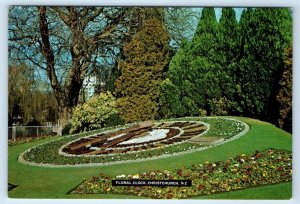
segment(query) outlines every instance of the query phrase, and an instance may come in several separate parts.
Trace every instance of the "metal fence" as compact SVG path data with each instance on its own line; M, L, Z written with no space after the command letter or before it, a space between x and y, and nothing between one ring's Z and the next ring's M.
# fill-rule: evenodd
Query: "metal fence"
M61 131L61 127L59 126L11 126L9 127L8 128L8 139L13 140L18 139L16 138L33 137L38 137L50 135L55 134L61 134L60 129Z

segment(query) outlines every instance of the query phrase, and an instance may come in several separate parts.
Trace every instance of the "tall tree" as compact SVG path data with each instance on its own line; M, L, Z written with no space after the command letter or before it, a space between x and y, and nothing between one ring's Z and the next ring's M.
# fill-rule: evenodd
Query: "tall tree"
M48 121L55 122L57 118L57 107L55 99L52 92L49 90L47 85L39 79L34 76L34 70L27 66L23 64L21 65L10 65L8 69L9 75L8 86L9 112L9 126L16 122L25 125L29 122L33 120L37 121L42 124Z
M168 105L171 109L168 114L176 114L176 116L180 116L199 115L199 109L206 109L211 112L214 107L208 102L214 98L218 98L221 96L220 83L220 76L221 74L219 65L217 63L217 29L218 25L215 14L214 8L203 8L198 26L191 43L183 42L179 50L172 59L167 76L171 80L163 84L166 87L160 87L163 89L169 88L175 85L178 90L179 96L174 98L175 99L180 101L180 108L171 108L171 100ZM165 101L166 96L162 95L161 98L162 102Z
M219 22L217 35L218 39L218 54L219 62L226 70L226 66L227 66L236 60L238 53L239 38L239 34L238 23L236 19L236 15L234 10L235 9L227 7L229 8L222 8L222 14Z
M124 46L124 52L125 60L119 63L121 74L116 83L116 95L118 99L117 104L118 109L121 116L126 122L138 121L150 119L154 119L157 115L158 107L159 84L161 83L164 71L168 62L168 55L169 51L168 46L169 40L169 36L165 27L161 20L154 18L144 20L141 29L133 38L129 43Z
M217 42L218 49L216 54L217 56L217 61L220 66L222 73L222 77L221 86L223 99L225 99L227 104L227 110L223 110L230 114L238 114L241 110L236 101L236 74L237 60L239 56L239 51L240 39L238 23L236 17L234 9L229 7L227 8L222 8L222 13L218 27L217 37L218 43Z
M278 92L278 82L282 72L283 62L284 62L283 57L284 49L291 43L292 33L292 18L289 9L285 8L259 8L255 9L247 9L241 17L241 52L241 57L237 71L238 81L240 99L241 105L246 116L256 117L273 122L274 118L276 118L275 107L276 96Z
M293 56L292 51L292 47L288 47L290 48L285 49L285 57L283 73L279 82L279 91L277 95L277 99L279 112L278 115L279 115L278 122L279 127L286 130L290 132L292 132L292 72L293 74L292 65L292 60Z
M221 96L221 90L220 85L222 81L222 74L220 65L218 62L218 45L217 37L218 27L218 22L217 22L214 8L204 8L199 22L197 30L192 41L191 47L192 57L193 60L191 64L192 72L192 82L195 87L194 93L196 93L195 100L199 108L207 110L209 114L216 114L216 112L214 104L213 99L219 99Z
M111 52L116 50L126 36L126 32L128 31L125 16L128 8L114 7L47 7L43 6L37 7L27 7L18 6L14 7L10 7L9 26L9 43L10 59L23 57L21 60L26 60L45 71L47 75L56 98L59 108L61 122L65 123L71 115L72 108L77 104L79 94L84 78L92 66L92 64L97 62L102 57L107 57Z
M193 99L194 95L193 84L189 81L187 79L190 74L193 74L190 69L190 63L192 59L190 57L190 43L185 40L183 40L179 49L171 60L167 74L167 78L161 83L160 88L160 115L167 118L172 117L181 117L187 115L194 115L198 111L197 106Z
M187 40L189 41L192 39L195 32L197 28L197 23L199 19L201 13L199 8L185 7L167 7L166 9L165 7L164 17L164 21L167 28L170 34L171 40L171 46L177 48L179 48L183 40Z

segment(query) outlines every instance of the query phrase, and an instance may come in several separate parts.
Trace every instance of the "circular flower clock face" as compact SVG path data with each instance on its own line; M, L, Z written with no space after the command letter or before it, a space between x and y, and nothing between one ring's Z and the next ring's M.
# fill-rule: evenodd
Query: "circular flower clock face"
M211 118L200 120L197 118L184 118L166 122L155 122L147 121L131 126L127 125L103 129L96 131L83 133L61 137L38 145L26 150L19 155L18 161L24 164L49 167L71 167L94 166L100 166L124 163L136 162L176 156L215 147L237 139L244 135L248 132L249 128L247 124L232 118Z
M117 130L88 137L82 138L67 144L62 149L62 153L70 155L97 155L116 154L149 150L164 146L176 144L188 141L198 136L208 128L203 123L191 121L189 122L166 122L153 124L151 121L147 121L135 126L130 127L126 129Z

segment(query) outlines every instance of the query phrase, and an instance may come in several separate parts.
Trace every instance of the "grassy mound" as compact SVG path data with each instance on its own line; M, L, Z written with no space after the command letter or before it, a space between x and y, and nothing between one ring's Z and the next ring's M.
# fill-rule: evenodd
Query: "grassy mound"
M93 195L73 195L67 194L86 179L101 173L111 176L115 176L123 174L133 174L137 173L150 172L154 169L163 171L165 170L172 171L183 166L189 167L193 164L198 163L204 163L207 161L211 163L228 159L228 158L243 154L250 155L257 150L260 151L271 148L292 151L292 138L290 134L283 131L268 123L247 118L236 118L247 123L251 127L249 132L241 138L213 148L198 152L172 157L146 161L138 163L118 164L110 166L73 168L52 168L36 167L22 164L17 161L18 156L27 149L35 146L58 138L58 137L12 146L8 148L8 182L19 186L8 193L9 197L14 198L113 198L117 199L130 198L142 198L137 196L127 195L97 194ZM291 182L249 189L204 196L194 197L197 199L276 199L289 199L291 196Z

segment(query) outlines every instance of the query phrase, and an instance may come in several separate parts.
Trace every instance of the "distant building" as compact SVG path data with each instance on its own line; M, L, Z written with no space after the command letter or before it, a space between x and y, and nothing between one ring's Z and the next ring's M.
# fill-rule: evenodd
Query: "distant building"
M87 100L91 98L95 94L97 85L97 77L95 76L89 76L85 78L83 82L83 89L84 99Z

